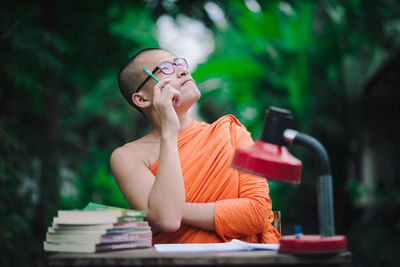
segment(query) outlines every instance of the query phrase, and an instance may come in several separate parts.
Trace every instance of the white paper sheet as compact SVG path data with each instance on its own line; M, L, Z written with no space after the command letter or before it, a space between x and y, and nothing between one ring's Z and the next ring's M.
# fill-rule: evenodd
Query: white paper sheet
M250 243L238 240L239 239L234 239L230 242L222 243L201 243L179 244L158 244L154 245L155 250L159 253L187 252L222 252L237 251L260 250L279 250L279 244Z

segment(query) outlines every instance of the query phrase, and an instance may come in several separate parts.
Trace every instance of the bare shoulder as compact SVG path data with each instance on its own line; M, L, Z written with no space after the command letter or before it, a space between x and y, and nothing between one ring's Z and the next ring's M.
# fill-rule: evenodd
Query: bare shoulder
M123 160L127 158L136 159L138 159L139 155L140 154L134 152L136 151L134 142L131 142L117 148L113 151L110 158L110 162L113 163L113 162Z
M157 146L152 145L142 141L142 138L132 142L126 143L126 144L115 149L112 153L110 158L110 162L111 168L115 165L126 164L126 163L135 164L145 164L149 169L156 160L158 156Z
M114 165L118 165L122 163L123 164L129 161L136 162L140 161L143 162L143 154L139 153L140 149L138 144L134 142L131 142L117 148L113 151L111 155L110 160L111 167Z

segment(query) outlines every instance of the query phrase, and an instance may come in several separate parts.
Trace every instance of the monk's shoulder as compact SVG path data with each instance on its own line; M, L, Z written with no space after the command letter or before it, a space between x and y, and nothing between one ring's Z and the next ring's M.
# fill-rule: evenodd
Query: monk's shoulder
M131 159L137 160L139 157L138 153L135 153L135 144L131 144L134 142L129 142L131 143L127 143L121 146L116 148L112 153L110 159L111 164L122 161L124 161L130 158Z
M246 128L234 115L225 115L217 120L211 125L219 137L225 140L229 140L232 144L233 147L236 147L237 145L250 144L253 142L250 132Z
M220 129L223 130L227 131L227 133L235 133L237 132L248 133L247 129L241 123L234 115L230 115L230 114L222 117L213 123L214 127L218 128L222 128Z
M157 151L155 151L155 146L141 141L143 140L139 139L134 141L127 143L117 148L112 152L110 160L111 163L117 161L129 161L142 162L149 167L150 163L154 161L153 157L156 157Z

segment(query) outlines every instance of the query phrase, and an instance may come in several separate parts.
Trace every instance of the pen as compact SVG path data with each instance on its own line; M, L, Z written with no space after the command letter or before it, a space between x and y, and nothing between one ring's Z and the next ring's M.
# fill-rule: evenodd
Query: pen
M151 73L144 65L143 70L144 72L151 77L158 83L160 81L152 74L154 73Z

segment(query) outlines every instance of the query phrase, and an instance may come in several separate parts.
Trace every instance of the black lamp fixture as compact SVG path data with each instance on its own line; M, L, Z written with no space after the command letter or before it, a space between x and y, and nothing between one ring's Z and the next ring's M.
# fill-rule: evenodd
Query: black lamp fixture
M335 235L332 184L332 178L328 154L322 144L316 139L310 136L292 129L291 126L293 119L292 113L288 110L272 106L266 112L263 130L259 141L258 139L252 146L240 147L236 149L231 165L240 170L281 182L300 183L302 163L287 151L286 144L303 146L313 154L318 170L317 185L317 192L320 235L304 235L298 233L294 235L282 236L280 242L280 252L296 253L300 254L317 253L333 253L345 251L347 241L345 236L339 235Z

